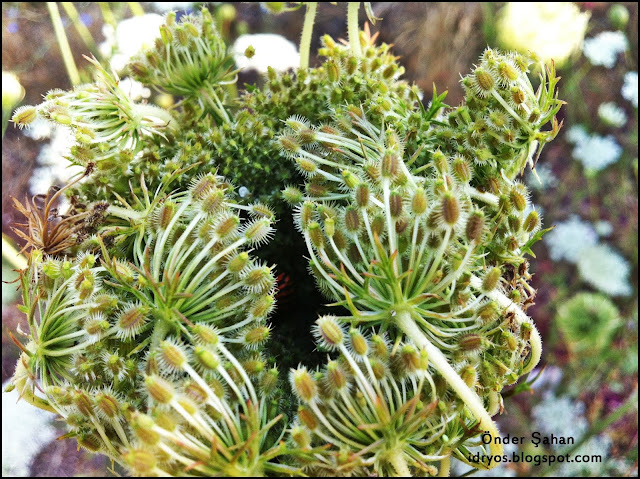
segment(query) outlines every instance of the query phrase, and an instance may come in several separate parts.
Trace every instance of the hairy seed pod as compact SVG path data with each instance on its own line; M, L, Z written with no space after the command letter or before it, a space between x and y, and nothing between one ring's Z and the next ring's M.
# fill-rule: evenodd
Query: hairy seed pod
M438 149L432 155L433 164L435 168L439 173L443 174L448 172L448 160L446 156L442 151Z
M165 366L172 371L181 371L188 361L187 355L182 347L170 341L166 340L161 342L160 347L160 357Z
M495 267L490 270L487 273L484 277L482 283L482 291L486 293L486 292L490 292L494 290L498 284L502 274L500 267Z
M169 382L156 375L150 375L145 378L145 385L148 392L151 397L158 402L164 404L171 402L175 395L173 387Z
M476 82L476 84L482 91L487 92L493 89L495 85L495 80L490 72L481 67L479 67L475 70L474 75Z
M345 209L344 219L346 230L351 235L359 233L361 227L359 214L357 209L351 206L350 206Z
M150 445L154 445L158 443L160 439L160 435L153 430L155 423L151 417L145 414L136 411L132 416L129 422L136 436L144 443Z
M392 178L398 175L399 168L399 163L400 161L396 154L392 152L386 152L383 156L381 164L381 174L383 178Z
M474 334L467 334L460 338L459 343L458 342L459 347L462 351L471 352L477 351L481 349L483 344L483 339L480 335Z
M248 252L241 252L230 261L227 266L228 270L232 273L237 274L241 272L246 268L249 263L250 259Z
M282 196L285 201L290 205L295 205L300 203L303 199L303 195L301 191L297 188L292 186L287 186L282 192Z
M532 233L536 231L540 228L541 221L540 220L539 214L536 210L532 210L528 215L524 222L523 227L524 231L528 233Z
M394 192L389 196L389 207L392 218L397 218L402 215L403 209L403 198L401 194Z
M357 355L362 356L366 356L369 349L368 344L366 339L361 332L356 329L351 329L349 332L351 342L351 346L353 350Z
M451 193L448 192L443 195L441 206L441 213L443 221L449 226L455 225L459 218L461 213L460 209L460 205L458 199Z
M452 163L452 171L454 175L460 182L467 183L471 180L472 176L472 171L469 162L465 160L463 156L456 156Z
M527 205L527 197L525 193L519 188L513 187L510 192L509 197L512 204L513 204L517 211L521 212L525 210Z
M466 237L469 242L473 242L477 244L481 243L482 237L484 233L485 229L485 218L484 214L482 210L476 210L471 213L467 222L465 233L466 233Z
M370 192L369 186L362 183L357 186L356 191L355 197L356 203L360 208L366 208L369 202Z
M330 361L327 365L327 369L325 378L328 385L331 390L335 391L339 391L345 388L348 384L346 371L344 369L337 361Z
M311 242L316 249L320 250L324 249L324 238L322 230L320 224L313 220L309 225L307 232L311 241Z
M270 334L270 328L264 325L260 325L255 327L248 330L244 336L244 343L250 348L254 348L264 343L269 338Z
M335 222L333 218L327 218L324 222L324 231L326 235L328 238L332 238L334 236L335 232Z
M157 461L154 453L148 450L138 448L136 449L131 449L123 455L123 460L125 462L135 475L142 476L151 476L156 467Z
M309 409L301 405L298 409L298 417L301 423L305 426L311 431L316 430L319 424L317 419L313 412Z
M421 215L425 213L427 209L428 202L426 193L422 187L418 187L416 190L412 199L411 206L412 213L416 215Z
M300 368L297 370L291 370L290 379L292 385L296 393L301 400L305 402L310 402L316 398L318 393L317 386L313 378L305 368Z
M478 309L477 314L484 324L490 323L499 317L499 312L497 304L493 301L491 301L482 306Z
M334 349L340 346L344 340L344 333L342 328L339 324L334 316L321 316L316 322L316 334L322 342L322 345L330 349Z
M198 361L200 365L207 369L212 370L216 370L220 366L220 362L217 355L215 353L203 346L197 346L194 350L195 357Z

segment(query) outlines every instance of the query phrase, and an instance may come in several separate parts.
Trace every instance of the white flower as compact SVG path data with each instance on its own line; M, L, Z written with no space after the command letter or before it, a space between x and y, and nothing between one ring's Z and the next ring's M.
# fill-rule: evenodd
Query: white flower
M624 77L624 83L621 92L622 96L631 103L636 109L638 106L638 72L627 72Z
M605 293L612 296L625 296L631 294L631 288L628 278L630 267L627 261L610 247L606 245L594 245L582 250L577 263L579 272L582 279L596 288Z
M185 11L191 8L193 2L152 2L155 9L161 12L178 11Z
M622 153L622 147L616 141L614 137L610 135L604 136L593 134L584 141L578 142L572 152L573 157L582 163L587 170L596 171L601 170L618 161Z
M110 63L111 68L117 71L121 71L132 56L136 55L140 50L152 47L155 39L160 36L159 28L164 22L164 17L158 14L152 13L140 16L136 16L120 21L115 30L109 25L103 26L103 33L106 39L99 47L102 54L107 57L111 56Z
M82 166L73 165L64 157L69 155L69 150L75 143L74 136L68 128L60 127L53 127L51 134L51 139L49 143L42 146L37 159L38 163L38 167L34 169L33 173L29 181L29 189L32 194L45 194L52 185L66 183L71 177L84 170Z
M20 401L18 391L14 391L2 394L2 476L28 476L31 462L45 445L56 438L59 434L50 423L53 417L50 413L33 407L24 400ZM3 391L8 383L2 385Z
M544 236L544 241L549 249L550 256L554 261L565 260L573 263L577 262L583 250L596 244L599 239L592 225L575 216L571 216L567 221L556 224L554 229Z
M18 78L14 73L2 71L2 110L10 110L15 105L19 103L23 98L25 94L25 90L20 83Z
M584 416L585 408L584 404L566 396L558 397L548 391L543 397L542 401L532 408L532 416L536 424L536 430L545 435L553 434L557 436L572 437L577 440L585 433L588 428L588 422Z
M610 69L615 65L618 54L623 52L628 48L626 36L621 31L605 31L592 38L586 39L583 46L583 51L585 55L594 66L604 66Z
M498 40L505 48L517 50L524 52L533 51L544 61L554 60L557 65L563 65L572 53L579 50L582 44L590 16L589 12L581 13L579 8L572 2L510 2L501 11L497 22Z
M255 34L253 35L241 35L235 42L232 48L232 54L238 67L245 69L255 69L259 72L266 73L269 66L273 68L277 71L285 71L299 66L300 58L296 45L291 42L281 35L273 34ZM245 57L245 51L249 46L253 46L255 53L252 58Z
M558 183L558 179L553 172L550 166L545 164L541 164L526 175L526 183L530 188L538 190L544 190L555 187ZM535 174L532 172L535 171Z
M599 220L601 221L596 222L594 226L596 231L598 235L604 237L608 237L613 231L613 227L610 222L603 220Z
M579 143L588 140L589 134L586 129L583 125L578 124L573 126L567 130L566 135L566 140L572 143Z
M612 102L607 102L600 104L598 110L598 115L601 120L607 125L612 127L619 128L626 124L627 118L625 111L614 103Z
M119 85L123 92L127 94L132 100L137 102L150 97L151 93L150 89L145 87L143 84L129 77L127 77L120 80Z

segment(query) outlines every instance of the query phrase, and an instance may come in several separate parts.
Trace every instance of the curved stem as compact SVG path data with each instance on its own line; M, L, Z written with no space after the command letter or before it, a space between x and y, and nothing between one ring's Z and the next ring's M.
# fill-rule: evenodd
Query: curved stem
M526 374L534 369L540 361L542 352L542 340L540 334L532 321L524 311L510 299L501 292L495 290L484 294L489 298L497 302L499 307L504 308L508 311L513 312L519 324L528 323L532 326L530 339L531 351L531 356L529 362L523 369L522 374ZM481 280L475 276L471 276L471 285L477 289L481 289Z
M358 21L358 14L359 10L360 2L348 2L348 34L350 46L353 53L356 57L361 57L362 53L360 43Z
M300 69L309 69L309 61L311 40L317 7L317 2L309 2L307 4L300 45Z
M503 448L501 444L496 444L495 439L500 437L498 429L483 405L479 396L467 386L439 349L430 342L412 318L410 311L399 311L396 317L396 325L420 347L427 351L429 361L437 371L441 374L448 384L456 393L479 422L479 429L491 436L490 452L493 457L502 456ZM477 463L476 467L485 469L485 464ZM495 467L495 463L487 468Z

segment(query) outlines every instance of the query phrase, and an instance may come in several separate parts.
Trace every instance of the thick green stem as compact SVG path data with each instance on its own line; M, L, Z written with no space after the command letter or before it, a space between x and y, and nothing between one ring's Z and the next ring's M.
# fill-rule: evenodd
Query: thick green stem
M350 46L353 53L357 57L362 57L359 34L358 17L360 2L348 2L348 34Z
M395 476L398 477L412 477L411 473L408 466L401 449L396 449L389 452L386 457L393 467L396 473Z
M300 48L300 69L308 69L309 67L310 47L313 28L317 7L317 2L309 2L307 4L304 23L301 37Z
M430 364L441 374L448 384L456 393L479 422L478 429L491 436L490 451L493 457L502 456L503 448L501 444L496 444L496 440L500 437L497 427L484 407L480 398L474 391L469 388L449 363L447 359L438 348L431 343L414 321L410 312L405 310L397 313L396 324L406 336L410 338L420 347L427 351ZM485 464L477 464L477 467L486 468ZM489 468L495 467L495 461Z
M81 82L80 78L68 41L56 2L47 2L47 5L54 29L56 37L70 81L73 86L79 85Z
M445 457L447 458L442 459L440 465L439 471L438 473L438 477L449 477L450 475L450 457Z

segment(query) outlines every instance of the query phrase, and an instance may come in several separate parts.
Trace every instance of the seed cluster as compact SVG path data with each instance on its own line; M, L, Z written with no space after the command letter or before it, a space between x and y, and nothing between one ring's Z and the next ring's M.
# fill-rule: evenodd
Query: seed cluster
M133 102L118 88L118 79L93 61L99 81L67 91L51 91L40 106L17 109L12 120L21 128L41 117L70 129L77 138L69 159L86 166L85 175L55 194L68 193L72 206L68 216L40 215L36 203L15 206L29 219L21 235L29 246L29 263L19 279L30 330L12 382L26 401L60 415L81 447L107 455L133 475L279 476L302 475L404 476L446 474L450 456L482 469L487 465L471 462L467 450L482 432L498 433L491 417L503 408L501 392L535 367L540 357L540 336L525 311L534 296L525 256L542 234L540 213L531 209L528 190L516 178L561 128L554 116L563 103L556 98L554 69L541 70L541 85L535 93L528 76L531 59L487 49L472 72L461 80L467 95L460 107L448 108L441 93L423 108L418 89L401 80L403 69L386 44L378 45L367 32L343 46L327 35L322 38L320 66L289 73L267 72L264 86L249 89L232 105L226 85L237 75L210 12L204 7L199 15L167 15L154 47L132 58L127 70L141 82L180 99L171 111ZM332 314L321 315L311 329L319 349L328 355L321 367L302 364L280 375L269 341L278 285L273 265L256 255L281 258L279 269L315 279L319 290L331 301ZM500 446L491 445L487 454L502 454ZM306 318L294 318L301 331Z

